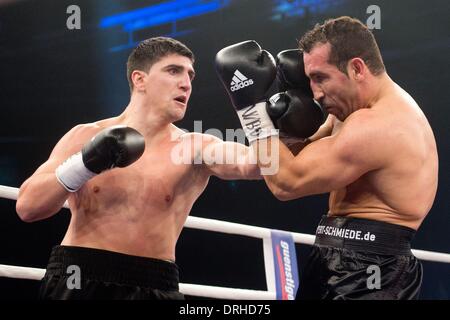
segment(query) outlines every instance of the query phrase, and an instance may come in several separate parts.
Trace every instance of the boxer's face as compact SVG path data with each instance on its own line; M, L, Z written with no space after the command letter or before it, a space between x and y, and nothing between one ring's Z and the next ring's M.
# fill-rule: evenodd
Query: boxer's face
M194 77L195 73L192 65L192 61L187 57L175 54L172 54L162 58L151 67L145 77L145 90L148 104L152 111L160 113L171 122L181 120L184 116L191 93L192 88L191 83Z
M314 98L326 109L328 113L335 115L339 120L344 121L353 111L357 110L358 104L358 90L357 83L339 70L336 66L328 63L330 50L330 45L328 44L318 44L308 53L304 53L305 74L310 78L311 88L314 94Z

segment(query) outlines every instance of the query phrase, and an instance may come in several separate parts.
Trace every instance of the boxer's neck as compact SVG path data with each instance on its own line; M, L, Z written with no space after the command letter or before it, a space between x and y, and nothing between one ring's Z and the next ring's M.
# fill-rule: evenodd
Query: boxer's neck
M367 83L363 91L364 93L362 99L364 101L363 106L366 108L370 108L375 105L378 101L388 94L393 88L394 84L391 78L385 73L381 74L383 75L377 76L373 76L370 82Z
M119 122L126 125L131 127L139 131L143 135L147 138L152 139L162 136L166 136L170 135L172 126L170 122L161 115L157 114L153 112L145 112L143 107L138 105L130 103L125 110L119 117Z

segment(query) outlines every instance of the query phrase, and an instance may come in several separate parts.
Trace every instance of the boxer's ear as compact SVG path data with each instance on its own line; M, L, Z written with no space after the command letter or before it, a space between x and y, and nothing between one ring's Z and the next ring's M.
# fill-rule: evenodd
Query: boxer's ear
M353 58L349 60L349 61L347 69L349 77L354 80L358 81L362 80L365 76L365 74L367 71L367 66L364 61L360 58Z
M131 74L131 80L136 91L143 92L145 91L145 81L146 73L142 71L138 70L134 70Z

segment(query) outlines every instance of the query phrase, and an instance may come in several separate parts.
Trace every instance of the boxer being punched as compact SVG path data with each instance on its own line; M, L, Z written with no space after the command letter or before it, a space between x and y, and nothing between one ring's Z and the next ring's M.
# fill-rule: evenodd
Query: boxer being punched
M248 161L252 150L241 144L223 141L213 136L197 133L186 133L171 123L184 117L192 88L194 55L185 45L173 39L160 37L144 40L130 54L127 65L131 97L129 104L121 115L89 124L77 125L58 142L48 160L21 186L16 209L21 219L28 222L45 219L58 212L67 199L70 207L71 217L69 227L61 244L53 249L39 295L44 299L183 299L178 289L178 269L175 263L175 248L177 240L193 204L205 188L211 175L226 179L260 179L260 170L255 161ZM68 279L73 273L67 271L70 266L78 266L80 274L80 287L68 287ZM235 161L218 161L213 155L217 153Z
M359 21L346 16L328 20L306 33L300 41L300 48L303 54L301 66L296 72L308 76L314 99L329 113L327 120L313 136L305 141L309 143L295 156L284 144L279 143L279 154L273 156L273 161L280 161L277 174L263 176L267 185L279 200L288 200L321 193L330 193L328 215L323 217L316 231L316 241L302 277L297 298L304 299L414 299L418 297L422 278L422 265L411 253L410 242L432 206L437 189L438 157L433 132L425 116L413 98L390 78L385 69L379 49L372 33ZM257 95L244 89L238 94L228 91L253 147L259 151L278 138L268 113L274 103L266 105L264 92ZM221 50L217 56L217 68L225 85L227 80L223 70L232 70L244 60L233 61L235 46ZM258 70L261 59L253 59L254 52L249 52L245 64ZM267 76L252 80L257 84L269 84L274 78ZM251 126L249 118L249 109L254 111ZM298 125L309 122L304 118ZM251 72L245 76L253 77Z

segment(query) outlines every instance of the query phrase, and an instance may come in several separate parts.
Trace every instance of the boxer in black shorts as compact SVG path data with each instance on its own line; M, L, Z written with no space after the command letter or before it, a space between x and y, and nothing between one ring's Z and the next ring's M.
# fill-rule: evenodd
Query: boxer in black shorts
M53 251L42 285L41 297L55 299L151 299L178 299L182 296L178 291L178 270L175 264L175 250L177 241L193 204L205 189L211 176L227 179L261 179L260 169L251 157L251 149L243 144L224 141L214 136L198 132L188 133L171 123L184 118L192 89L194 55L185 45L174 39L163 37L145 39L131 52L127 64L127 72L131 95L129 104L120 115L91 123L76 125L57 143L50 156L21 186L16 206L17 213L23 221L30 222L46 219L57 213L67 199L70 208L71 220L61 245ZM64 288L67 276L65 268L69 265L79 266L82 288Z
M185 298L179 291L179 279L178 268L174 262L136 256L103 250L82 247L64 246L57 246L53 248L39 294L39 299L86 300L96 299L113 300L121 299L126 300L178 300ZM78 266L79 274L75 273L71 266ZM79 282L73 278L79 275Z
M299 44L300 52L297 61L287 60L285 55L279 53L276 67L268 62L267 53L246 43L241 43L224 48L217 54L216 63L219 74L237 112L248 138L258 157L260 168L277 163L279 168L274 174L264 175L266 184L278 199L285 201L315 194L330 193L328 217L321 221L311 258L299 287L298 298L337 299L413 299L418 297L422 276L421 264L410 253L410 241L433 206L438 183L438 155L433 132L423 112L411 96L391 79L387 73L376 41L370 30L358 20L348 17L338 17L317 25L302 37ZM313 98L330 114L324 124L310 137L305 136L294 148L284 144L275 128L284 129L279 120L293 108L302 108L313 105ZM321 232L339 227L374 233L376 239L372 241L349 239ZM254 82L251 86L232 91L228 86L229 76L237 69ZM277 71L289 89L266 102L266 95ZM289 134L290 128L295 127L297 131L315 121L306 115L289 126L284 135ZM380 275L380 286L365 285L369 273L378 271ZM262 161L260 154L266 155L273 145L279 145L277 152L272 152L272 162Z

